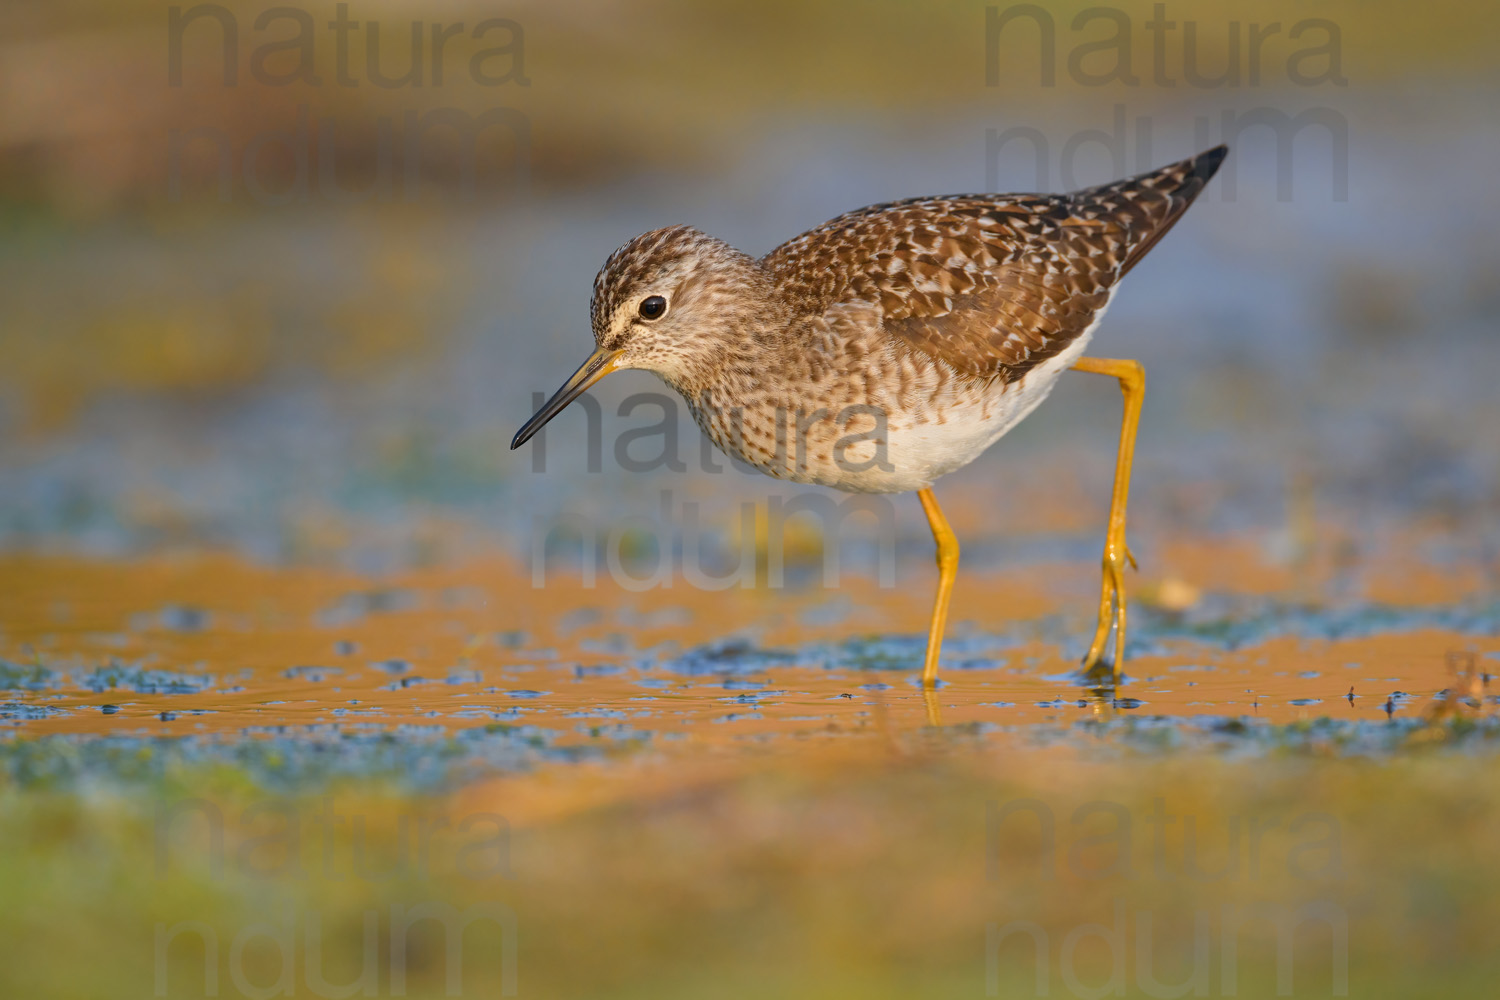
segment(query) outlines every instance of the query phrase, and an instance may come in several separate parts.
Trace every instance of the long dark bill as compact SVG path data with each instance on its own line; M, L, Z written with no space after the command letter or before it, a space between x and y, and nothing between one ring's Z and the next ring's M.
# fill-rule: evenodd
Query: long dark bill
M589 388L605 376L616 369L621 352L597 349L546 403L543 407L522 426L512 441L511 450L515 450L524 444L546 425L549 421Z

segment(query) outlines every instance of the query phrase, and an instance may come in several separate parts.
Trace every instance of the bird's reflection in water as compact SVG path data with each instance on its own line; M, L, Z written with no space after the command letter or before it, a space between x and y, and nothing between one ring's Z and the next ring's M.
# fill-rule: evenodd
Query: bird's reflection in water
M941 727L942 725L938 692L936 688L923 686L922 691L926 712L928 727Z
M1122 708L1134 707L1131 703L1122 704L1119 696L1121 676L1115 673L1112 663L1104 661L1087 670L1081 670L1075 676L1075 683L1088 690L1087 703L1095 720L1103 721L1116 718ZM922 691L926 715L926 724L930 727L942 727L941 709L937 687L924 687Z
M1080 682L1089 692L1088 702L1093 716L1096 720L1102 721L1115 718L1118 712L1119 678L1110 663L1102 662L1080 674Z

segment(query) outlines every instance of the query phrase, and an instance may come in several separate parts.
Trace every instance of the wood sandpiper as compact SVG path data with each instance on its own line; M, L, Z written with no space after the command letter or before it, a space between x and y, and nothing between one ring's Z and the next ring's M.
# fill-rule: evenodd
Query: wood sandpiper
M1125 564L1135 565L1125 537L1128 484L1145 379L1138 361L1082 357L1121 279L1178 220L1219 168L1226 146L1133 178L1062 195L959 195L912 199L851 211L793 239L757 260L685 224L644 233L613 252L595 278L591 308L595 351L514 437L516 449L585 390L616 369L653 371L683 396L699 426L720 448L774 477L852 492L917 492L935 538L939 575L922 676L923 688L933 688L960 548L931 490L934 480L967 464L1038 406L1067 369L1114 376L1123 390L1124 410L1104 553L1098 622L1083 670L1101 670L1109 640L1114 635L1113 678L1118 685L1126 628Z

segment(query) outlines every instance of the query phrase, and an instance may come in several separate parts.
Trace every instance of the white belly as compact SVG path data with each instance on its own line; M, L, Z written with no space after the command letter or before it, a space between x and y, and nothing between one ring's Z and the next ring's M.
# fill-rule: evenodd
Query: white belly
M935 480L970 463L1032 411L1048 396L1059 378L1086 350L1098 320L1060 354L1033 368L1017 382L967 394L942 410L940 423L937 419L891 421L883 453L871 467L845 473L838 482L825 483L846 491L880 493L916 491L930 486Z
M1060 354L1036 366L1014 383L985 383L957 378L934 363L905 371L903 378L868 381L857 369L829 375L830 382L802 384L803 396L794 399L773 391L747 399L730 397L732 407L689 400L695 419L721 449L778 479L826 486L853 493L890 493L922 490L943 476L967 465L1045 400L1060 376L1085 352L1108 305L1107 299L1089 326ZM888 373L896 362L895 355L885 359ZM809 409L820 415L801 423ZM860 401L846 408L844 400Z

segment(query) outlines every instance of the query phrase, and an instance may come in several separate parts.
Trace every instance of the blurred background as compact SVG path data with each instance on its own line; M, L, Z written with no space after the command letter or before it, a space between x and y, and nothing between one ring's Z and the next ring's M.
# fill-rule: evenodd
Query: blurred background
M530 561L540 533L554 562L625 520L665 524L661 490L702 503L708 531L732 547L739 503L782 487L702 460L701 437L678 406L680 463L659 462L663 438L620 439L664 420L658 405L616 413L632 393L667 391L647 373L617 374L594 391L603 408L594 469L583 409L556 420L539 449L508 452L509 436L588 351L591 277L612 249L642 230L687 221L756 255L845 209L935 192L1057 190L1111 180L1228 140L1234 151L1221 177L1118 295L1095 352L1142 359L1151 373L1132 512L1138 553L1164 532L1249 533L1273 555L1297 555L1297 519L1336 528L1348 559L1374 555L1398 530L1420 530L1427 559L1493 575L1497 551L1497 228L1494 9L1456 2L1421 11L1351 2L1193 5L1017 8L980 4L407 3L376 0L346 5L8 3L0 12L0 547L114 556L223 548L270 563L331 564L371 573L498 549ZM964 524L971 567L1092 551L1102 530L1118 404L1113 386L1077 376L1007 441L944 485ZM926 553L916 504L896 503L902 540Z
M471 989L565 996L944 996L1035 992L1021 946L986 950L986 926L1033 919L1058 941L1126 904L1162 918L1163 982L1184 982L1190 921L1224 906L1333 904L1348 916L1351 996L1481 996L1496 975L1496 699L1487 686L1500 652L1500 120L1496 6L1292 0L1082 4L358 0L295 4L5 0L0 5L0 844L0 993L28 996L205 995L205 969L247 972L231 992L264 997L288 968L261 927L289 915L325 930L331 982L352 983L371 956L408 964L411 995L446 996L440 935L420 933L400 956L365 945L368 915L425 901L504 902L520 919L520 965L470 938ZM819 495L729 468L650 374L614 374L516 453L510 436L590 350L590 284L609 252L641 231L685 221L756 255L847 209L921 194L1074 189L1181 159L1223 141L1233 153L1204 196L1124 284L1096 338L1095 354L1142 360L1150 376L1132 489L1132 697L1087 700L1073 674L1091 625L1121 402L1110 381L1074 375L1017 431L937 489L965 547L939 697L912 687L930 600L932 539L911 497L838 522L806 518L785 539L788 587L772 592L757 501ZM1211 837L1208 866L1239 858L1234 822L1332 815L1343 860L1309 881L1280 854L1247 878L1038 876L1030 826L994 836L985 809L1018 798L1055 806L1069 863L1104 852L1073 810L1101 800L1145 821L1164 799ZM318 861L397 857L408 816L502 815L512 871L469 878L441 840L435 870L344 879ZM639 589L663 556L730 573L749 538L757 586L714 592L671 568L672 588ZM1295 990L1313 996L1338 983L1336 934L1298 936ZM1244 995L1269 995L1281 958L1267 926L1245 933ZM307 817L335 802L352 823L322 841L275 838L276 816ZM209 959L189 934L158 952L161 929L187 920L227 946ZM1084 983L1104 983L1115 956L1091 945L1079 952ZM820 556L842 554L839 589L817 588ZM1155 863L1142 825L1137 873ZM162 807L188 815L163 838Z

